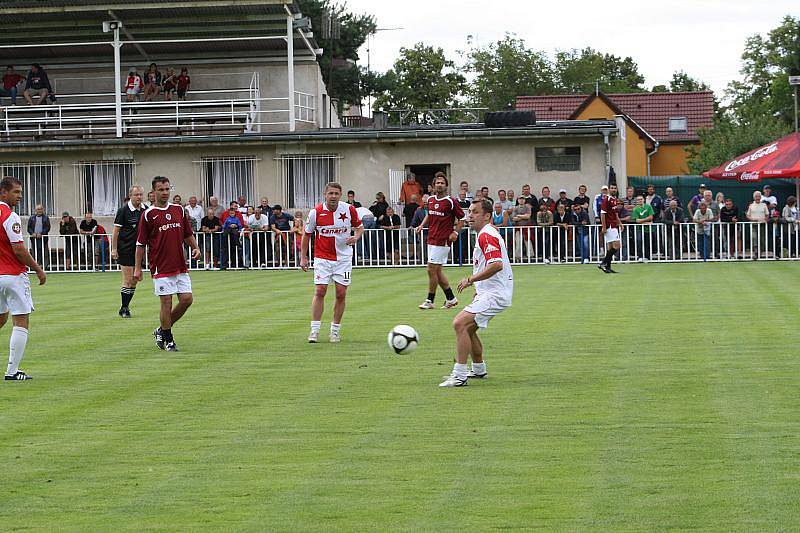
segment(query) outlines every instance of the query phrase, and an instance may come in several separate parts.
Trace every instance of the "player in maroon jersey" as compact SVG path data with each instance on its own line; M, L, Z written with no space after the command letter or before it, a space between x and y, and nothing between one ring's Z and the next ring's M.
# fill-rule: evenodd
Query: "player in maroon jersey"
M140 282L142 278L142 261L145 251L145 246L149 246L149 264L156 294L160 299L160 326L153 332L158 348L168 351L178 351L171 330L172 326L182 317L193 301L191 282L188 273L187 263L184 251L184 242L190 247L193 259L200 258L200 251L195 240L187 213L180 205L169 203L171 188L169 178L158 176L151 181L155 197L154 204L143 213L139 226L135 263L134 278ZM177 295L178 304L173 308L173 295Z
M601 202L600 215L601 220L602 232L606 246L606 256L598 267L599 269L608 274L617 272L611 269L611 265L614 255L618 252L621 246L621 234L623 227L619 217L619 212L621 205L617 197L618 192L617 185L613 184L609 188L609 195L604 197Z
M442 308L447 309L455 307L458 302L443 271L443 266L447 261L450 251L450 244L457 240L463 225L464 212L456 200L447 195L448 181L444 173L438 171L433 180L434 195L430 196L427 203L428 212L423 221L415 230L417 234L421 233L424 227L428 226L427 242L428 258L427 270L429 281L429 288L427 298L418 308L423 309L432 309L437 286L441 287L445 294L446 301Z

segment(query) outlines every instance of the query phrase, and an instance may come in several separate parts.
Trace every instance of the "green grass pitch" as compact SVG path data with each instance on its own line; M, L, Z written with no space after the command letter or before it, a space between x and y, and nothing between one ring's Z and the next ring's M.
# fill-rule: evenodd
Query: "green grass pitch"
M517 267L514 307L494 320L483 336L490 378L461 389L438 389L437 384L451 368L453 355L452 311L416 309L426 292L425 270L355 270L340 345L306 343L312 275L298 272L194 273L195 305L173 331L182 352L170 354L156 350L150 334L156 325L157 302L149 278L138 287L129 322L117 318L119 274L52 275L45 287L33 287L37 305L23 368L36 378L28 383L4 383L0 392L0 530L273 530L300 531L557 529L610 531L635 529L790 530L800 529L800 288L798 263L619 265L620 275L606 276L593 267ZM408 322L422 334L420 350L406 357L391 354L385 340L390 327ZM326 341L332 304L329 300L321 334ZM446 269L453 285L466 270ZM7 324L0 335L4 348L11 328Z

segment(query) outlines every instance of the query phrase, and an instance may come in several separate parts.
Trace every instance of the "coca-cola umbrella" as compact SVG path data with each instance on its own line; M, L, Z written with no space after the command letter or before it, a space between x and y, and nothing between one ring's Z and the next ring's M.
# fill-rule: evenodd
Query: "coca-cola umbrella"
M719 180L734 179L740 182L753 182L768 178L800 178L800 133L794 132L771 143L751 151L715 168L703 173L705 177Z

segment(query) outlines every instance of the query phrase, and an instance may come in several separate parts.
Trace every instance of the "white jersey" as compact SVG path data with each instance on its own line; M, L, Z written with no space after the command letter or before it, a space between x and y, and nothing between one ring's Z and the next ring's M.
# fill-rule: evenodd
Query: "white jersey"
M488 279L474 283L477 296L487 295L494 298L503 305L511 305L513 293L513 274L505 243L497 229L492 224L486 224L479 233L473 255L474 260L473 275L481 272L490 264L502 261L503 269Z
M310 235L316 233L314 251L314 259L323 259L331 261L352 261L353 247L346 244L347 239L351 236L352 229L361 227L362 223L355 207L344 202L339 202L337 209L333 212L328 209L325 203L320 204L310 211L305 226L305 233Z

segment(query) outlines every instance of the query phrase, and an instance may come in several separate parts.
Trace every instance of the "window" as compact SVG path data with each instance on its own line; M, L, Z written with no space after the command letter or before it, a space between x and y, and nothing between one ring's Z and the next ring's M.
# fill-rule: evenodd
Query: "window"
M129 161L95 161L81 162L76 165L77 182L79 190L79 198L83 201L82 209L86 212L91 212L96 216L113 216L122 203L134 181L135 175L135 162Z
M688 131L688 121L686 117L670 117L668 125L668 131L671 133L684 133Z
M550 148L536 148L535 153L536 165L537 171L579 171L581 167L581 147L552 147Z
M326 184L333 181L338 181L340 162L341 157L337 155L328 154L324 155L285 155L278 158L279 170L283 180L286 201L289 208L307 209L312 207L321 201Z
M29 216L34 214L35 206L39 204L43 205L46 214L54 215L56 211L55 202L55 189L54 189L56 166L55 162L27 162L23 163L0 163L0 176L9 176L17 178L22 182L23 194L15 210L20 216Z
M203 195L206 201L212 196L217 197L220 205L227 207L231 201L236 201L239 196L244 196L250 204L256 205L256 164L257 159L253 156L241 157L203 158L201 162L202 184L204 191Z

